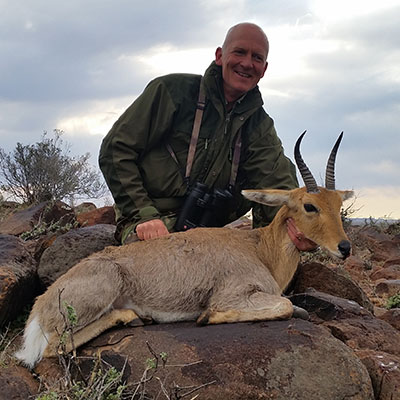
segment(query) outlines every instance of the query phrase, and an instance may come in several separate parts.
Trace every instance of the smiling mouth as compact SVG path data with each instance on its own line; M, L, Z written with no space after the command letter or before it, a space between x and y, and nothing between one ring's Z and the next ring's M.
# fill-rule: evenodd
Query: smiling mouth
M238 71L235 71L237 75L238 74L240 77L247 78L251 78L251 75Z

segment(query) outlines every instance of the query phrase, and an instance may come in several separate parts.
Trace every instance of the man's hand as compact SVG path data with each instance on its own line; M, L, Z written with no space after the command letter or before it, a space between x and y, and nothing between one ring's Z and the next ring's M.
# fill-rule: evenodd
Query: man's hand
M306 238L303 233L298 230L292 218L288 218L286 222L287 224L288 235L298 250L303 251L312 251L317 249L318 245L314 242Z
M165 225L161 219L151 220L137 225L136 230L137 237L141 240L146 240L164 236L169 234L168 230Z

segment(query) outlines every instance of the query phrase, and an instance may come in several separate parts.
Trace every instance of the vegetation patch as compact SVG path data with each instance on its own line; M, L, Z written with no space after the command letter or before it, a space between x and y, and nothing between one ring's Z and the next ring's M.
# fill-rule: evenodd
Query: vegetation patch
M62 200L66 199L72 202L76 198L84 197L93 198L98 198L105 194L105 185L99 172L94 169L88 162L90 156L89 152L76 158L70 155L70 145L64 143L61 137L64 131L55 129L51 138L44 132L40 141L33 144L24 145L18 142L13 152L8 154L0 147L0 190L8 195L13 199L29 205L51 200Z
M388 298L386 305L386 308L389 309L396 308L400 308L400 293L396 293L398 294L392 296Z

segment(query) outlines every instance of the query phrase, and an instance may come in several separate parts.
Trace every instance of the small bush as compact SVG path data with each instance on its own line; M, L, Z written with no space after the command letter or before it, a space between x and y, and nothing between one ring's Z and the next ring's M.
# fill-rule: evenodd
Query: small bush
M400 293L397 294L392 296L388 298L386 306L387 309L398 308L400 307Z
M43 235L56 232L65 233L72 229L76 229L79 225L77 221L70 223L63 224L59 221L49 223L43 222L45 221L40 221L29 231L24 232L19 236L22 240L26 241L28 240L37 239Z
M67 199L72 201L76 198L98 198L105 194L105 186L99 172L94 170L88 163L90 153L77 157L70 157L70 145L65 145L61 138L63 131L55 129L53 138L49 138L45 131L40 142L30 145L24 145L18 142L12 154L7 154L0 147L0 176L1 190L29 205L51 200L62 200Z
M395 222L389 225L386 230L385 233L389 234L390 235L399 235L400 233L400 220L399 222Z

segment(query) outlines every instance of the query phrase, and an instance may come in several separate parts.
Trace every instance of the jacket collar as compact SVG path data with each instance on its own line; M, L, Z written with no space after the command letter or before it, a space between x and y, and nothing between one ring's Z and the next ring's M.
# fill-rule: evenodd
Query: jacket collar
M223 92L222 67L217 65L214 60L205 72L204 79L207 95L217 108L219 103L225 105L225 98ZM257 86L236 101L235 112L242 113L246 112L252 109L257 109L263 106L263 101L258 86Z

